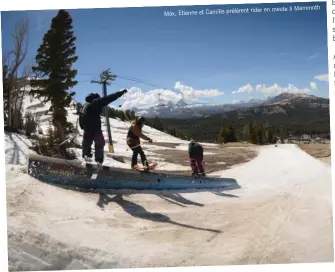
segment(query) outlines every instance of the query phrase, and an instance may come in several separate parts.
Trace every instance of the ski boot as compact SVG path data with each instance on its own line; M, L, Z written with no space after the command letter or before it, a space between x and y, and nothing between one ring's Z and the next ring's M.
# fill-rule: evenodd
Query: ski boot
M101 162L97 162L96 160L97 168L97 170L100 170L102 167L102 163Z
M192 177L196 177L197 178L206 176L206 174L204 173L192 173Z
M85 155L84 157L83 155L83 160L84 158L85 162L90 163L94 162L93 161L92 157L90 156Z

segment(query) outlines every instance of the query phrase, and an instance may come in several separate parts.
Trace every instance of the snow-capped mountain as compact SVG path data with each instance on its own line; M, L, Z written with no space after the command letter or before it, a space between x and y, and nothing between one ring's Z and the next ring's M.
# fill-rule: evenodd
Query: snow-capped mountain
M276 96L263 100L259 99L243 100L238 102L226 104L187 104L184 99L179 100L175 105L171 102L165 103L161 103L153 107L145 109L131 108L138 115L142 115L151 118L157 117L162 118L177 118L179 119L205 116L217 114L222 114L234 110L241 109L245 109L262 106L278 105L274 111L278 111L278 106L281 105L296 103L305 103L309 105L309 107L320 107L321 102L321 107L329 105L321 101L328 101L329 100L312 95L302 94L283 93Z
M183 107L187 106L187 104L184 99L179 100L176 104L175 107Z

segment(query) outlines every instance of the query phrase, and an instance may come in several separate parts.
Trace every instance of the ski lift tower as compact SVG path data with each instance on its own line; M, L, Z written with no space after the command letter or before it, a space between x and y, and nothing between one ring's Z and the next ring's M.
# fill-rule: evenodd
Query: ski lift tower
M107 69L100 74L100 81L98 81L92 80L91 83L95 83L103 85L102 86L102 92L104 97L107 96L107 85L108 85L112 84L110 82L116 79L116 75L111 74L110 69ZM106 126L108 134L109 142L109 153L114 153L114 149L113 144L111 132L109 118L109 107L107 106L105 106L104 112L105 110Z

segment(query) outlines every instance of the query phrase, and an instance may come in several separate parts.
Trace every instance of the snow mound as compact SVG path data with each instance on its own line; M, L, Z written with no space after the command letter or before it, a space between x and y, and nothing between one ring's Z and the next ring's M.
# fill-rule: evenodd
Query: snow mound
M122 191L76 192L41 183L23 173L8 169L7 187L9 246L9 261L11 269L85 269L157 267L169 265L174 266L226 265L231 264L313 262L333 262L332 202L331 191L330 166L307 155L294 145L279 145L278 147L270 146L261 148L260 155L252 161L234 168L220 172L222 176L236 179L242 188L234 191L180 192L142 192Z

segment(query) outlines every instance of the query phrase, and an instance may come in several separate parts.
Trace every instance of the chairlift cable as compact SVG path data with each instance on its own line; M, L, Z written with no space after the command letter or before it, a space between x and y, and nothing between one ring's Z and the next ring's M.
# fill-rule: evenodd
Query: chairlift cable
M159 88L164 90L168 90L168 88L165 88L161 86L154 84L150 84L152 83L145 82L141 80L136 78L128 77L124 76L116 75L116 77L131 81L138 82L136 83L141 83L147 85Z

